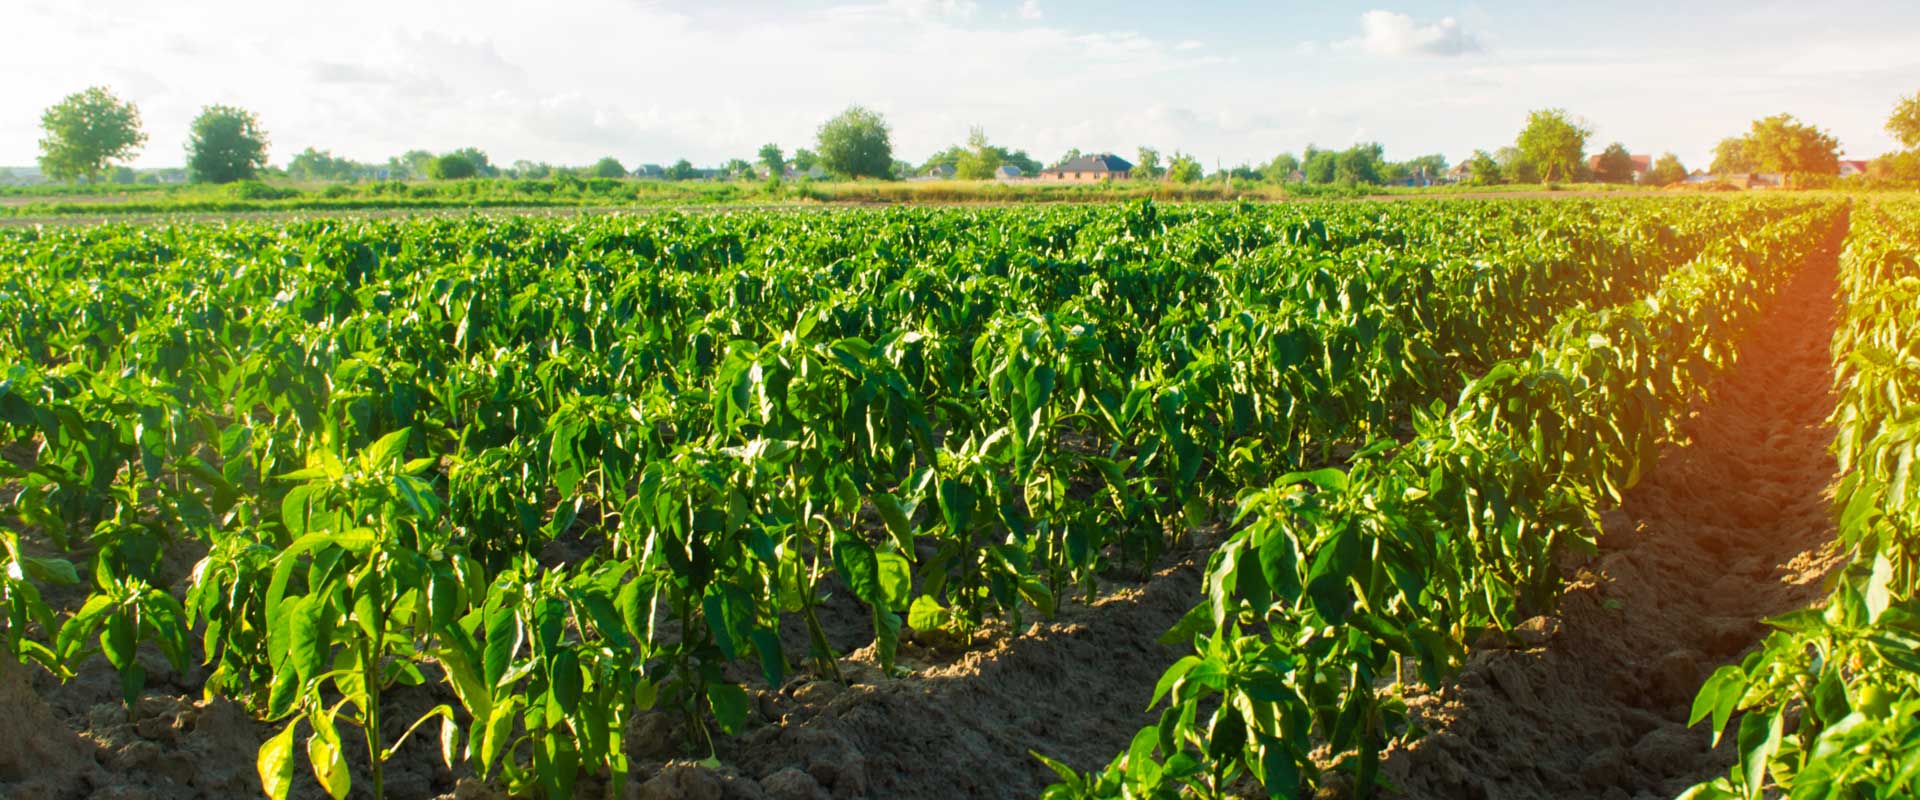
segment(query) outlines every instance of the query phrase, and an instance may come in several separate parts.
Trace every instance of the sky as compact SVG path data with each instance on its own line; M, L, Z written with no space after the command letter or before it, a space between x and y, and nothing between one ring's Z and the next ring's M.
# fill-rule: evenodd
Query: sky
M0 165L28 165L37 159L40 112L69 93L100 83L139 105L150 138L135 166L179 166L190 120L206 104L231 104L255 111L269 133L275 165L310 146L369 162L407 151L480 147L503 166L519 159L581 165L611 154L626 164L750 160L763 142L810 148L820 122L856 102L886 115L897 157L917 162L981 126L992 141L1050 162L1070 148L1132 156L1141 145L1194 154L1207 166L1265 162L1278 153L1378 140L1391 160L1439 152L1451 162L1513 142L1530 109L1563 107L1592 125L1591 153L1617 140L1636 153L1676 152L1689 167L1705 166L1714 143L1766 115L1788 112L1837 136L1847 157L1869 158L1897 147L1882 125L1897 99L1920 90L1920 2L1721 2L1510 2L1139 2L1135 0L808 0L797 2L626 0L333 0L296 4L247 0L0 0Z

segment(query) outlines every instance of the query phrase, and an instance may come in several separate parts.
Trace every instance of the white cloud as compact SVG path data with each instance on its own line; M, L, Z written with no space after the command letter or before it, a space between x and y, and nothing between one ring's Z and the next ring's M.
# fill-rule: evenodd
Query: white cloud
M1044 12L1041 8L1038 0L1024 0L1017 12L1018 17L1025 20L1034 21L1040 20L1044 18Z
M1444 17L1433 23L1421 24L1406 14L1381 10L1371 10L1361 16L1363 34L1360 38L1343 43L1349 46L1357 46L1374 55L1395 56L1415 55L1456 56L1483 51L1484 46L1479 37L1466 31L1453 17Z

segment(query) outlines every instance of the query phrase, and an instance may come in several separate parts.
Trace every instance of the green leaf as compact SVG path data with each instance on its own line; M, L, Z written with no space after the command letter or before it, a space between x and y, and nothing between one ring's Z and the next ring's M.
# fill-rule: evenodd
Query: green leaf
M403 428L385 435L371 445L366 452L366 459L369 464L377 466L385 466L399 464L404 460L404 455L411 428Z
M20 562L25 569L26 574L37 581L62 585L69 585L77 583L79 579L74 564L64 559L29 556L20 557Z
M460 742L460 728L451 712L442 716L440 736L439 738L443 762L448 769L452 769L455 765Z
M911 565L907 559L898 553L890 552L879 552L875 554L878 570L878 581L881 594L888 608L897 611L907 611L911 596L912 584L912 574Z
M294 772L293 751L293 739L298 721L287 724L280 733L270 738L259 747L256 765L264 793L273 800L285 800L289 793Z
M1748 798L1758 798L1765 785L1768 763L1781 744L1783 733L1783 717L1778 709L1767 712L1750 712L1742 718L1737 739L1739 749L1742 754L1741 762L1745 793Z
M549 679L555 699L562 711L570 716L577 713L583 689L583 677L578 658L572 648L559 650L551 660L549 671Z
M1296 800L1299 796L1301 774L1291 750L1279 739L1263 735L1259 737L1262 777L1268 796L1274 800Z
M1189 655L1181 658L1176 663L1166 670L1158 681L1155 688L1147 710L1157 707L1160 702L1189 672L1202 663L1202 659L1196 656Z
M498 688L520 643L521 631L514 609L503 606L495 611L487 621L483 659L483 676L489 688Z
M746 721L748 706L748 698L743 688L737 685L720 683L707 683L706 693L716 721L723 731L731 735L739 732Z
M908 512L899 499L889 493L882 492L871 495L869 499L882 518L891 537L902 554L911 554L914 550L914 535Z
M108 617L105 629L100 638L100 644L103 652L110 664L118 670L124 670L136 662L137 632L130 610L122 608Z
M925 594L913 598L908 615L908 625L916 631L928 631L944 627L951 618L950 612L936 600Z
M331 651L331 644L323 627L323 615L328 611L324 598L304 597L295 599L296 606L289 611L290 659L303 685L325 671L328 656Z
M316 732L307 739L307 749L311 767L316 779L334 800L344 800L350 788L350 775L337 733L331 731L331 715L319 715L315 720L317 724L322 719L328 720L325 725L329 730L327 734L322 734L320 725L316 724Z
M1891 602L1892 565L1884 552L1876 552L1864 598L1865 604L1868 611L1868 623L1876 622L1887 609Z

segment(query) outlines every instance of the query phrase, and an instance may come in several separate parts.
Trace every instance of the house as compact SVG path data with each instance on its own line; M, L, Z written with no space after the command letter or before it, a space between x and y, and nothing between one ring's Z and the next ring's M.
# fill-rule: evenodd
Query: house
M637 178L644 178L661 179L665 177L666 172L664 168L657 164L641 164L632 170L632 175Z
M1868 170L1868 162L1864 160L1842 160L1838 161L1840 178L1848 178L1865 175Z
M995 169L995 179L1003 181L1019 179L1023 177L1023 172L1018 166L1010 165L1001 165Z
M1098 154L1078 157L1040 172L1037 178L1044 180L1075 182L1095 182L1103 180L1124 180L1130 176L1133 164L1112 154Z
M952 179L957 172L953 166L942 164L937 164L923 171L922 174L925 178L936 180L945 180Z
M1445 175L1445 183L1460 183L1472 180L1474 173L1471 161L1463 161L1452 166ZM1299 174L1297 170L1295 174Z
M1637 183L1642 181L1644 177L1651 169L1653 158L1649 155L1637 155L1629 155L1632 162L1632 180ZM1589 173L1599 173L1602 155L1589 156Z
M817 163L810 164L805 170L799 170L793 164L789 163L786 168L782 178L786 180L794 180L802 178L814 180L823 180L829 177L829 173L822 166Z

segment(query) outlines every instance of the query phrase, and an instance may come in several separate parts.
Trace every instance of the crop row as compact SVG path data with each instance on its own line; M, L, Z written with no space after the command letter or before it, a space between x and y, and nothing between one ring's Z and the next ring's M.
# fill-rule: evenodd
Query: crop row
M1246 486L1268 486L1344 447L1449 423L1425 407L1499 362L1469 397L1540 396L1557 359L1528 368L1505 362L1573 331L1615 332L1632 315L1584 313L1688 282L1670 272L1807 220L1802 204L1708 201L1431 204L767 214L570 221L468 220L23 231L0 236L0 351L13 364L0 384L10 500L4 641L15 655L67 676L96 651L118 671L130 702L144 687L141 646L211 666L207 686L283 727L260 751L268 794L285 795L302 751L315 778L336 797L348 791L350 739L363 740L371 788L381 794L381 764L426 723L437 725L442 754L516 790L566 796L580 771L624 777L626 718L648 708L679 710L699 733L747 724L747 692L728 668L749 663L774 686L796 667L780 621L804 619L808 669L834 677L837 659L815 613L827 592L851 593L868 611L885 668L903 629L967 628L994 617L1044 612L1106 570L1144 567ZM450 701L414 720L383 719L383 694L433 681ZM76 610L49 607L39 588L78 581L93 587ZM1480 615L1499 616L1529 584L1488 591ZM205 551L189 577L167 575L168 553ZM587 556L553 557L554 543L581 543Z
M1835 428L1834 450L1842 478L1834 493L1840 543L1848 559L1823 604L1768 620L1773 629L1761 649L1714 673L1696 696L1690 722L1710 722L1717 744L1737 711L1736 746L1739 756L1729 775L1693 787L1686 798L1756 798L1770 790L1795 798L1905 798L1920 790L1920 596L1920 485L1913 472L1920 455L1920 234L1920 205L1896 201L1862 204L1854 210L1839 273L1844 316L1832 342L1841 396L1831 420Z
M1833 226L1838 208L1823 206L1711 246L1667 276L1647 296L1607 309L1570 311L1531 354L1495 365L1465 388L1451 409L1440 403L1418 416L1407 442L1383 441L1356 454L1346 467L1290 474L1241 494L1238 530L1210 558L1204 583L1206 597L1169 636L1195 648L1162 676L1150 704L1166 703L1158 723L1140 731L1129 750L1102 771L1083 775L1056 764L1063 780L1049 791L1051 797L1219 797L1250 776L1275 797L1293 797L1324 780L1323 766L1346 773L1362 796L1376 781L1378 755L1392 738L1411 734L1402 701L1408 665L1433 687L1461 662L1466 644L1480 629L1505 628L1552 603L1560 583L1555 557L1568 552L1592 552L1596 516L1650 468L1660 443L1732 352L1765 301Z

